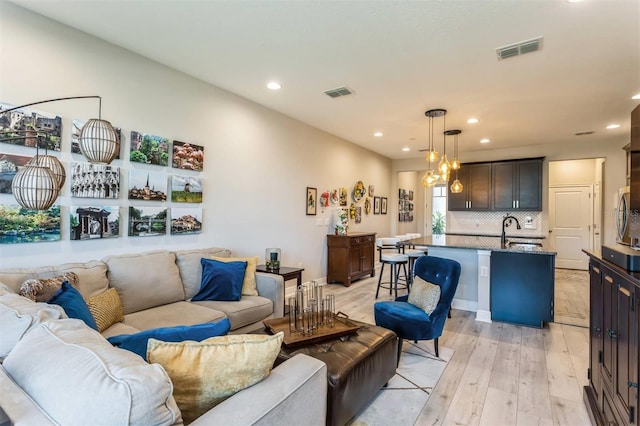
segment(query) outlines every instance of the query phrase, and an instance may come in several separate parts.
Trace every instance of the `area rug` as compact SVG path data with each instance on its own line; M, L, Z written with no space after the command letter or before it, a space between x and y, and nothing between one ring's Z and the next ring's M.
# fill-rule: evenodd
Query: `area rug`
M380 390L367 406L350 421L349 426L395 425L393 426L413 425L427 402L432 392L453 354L454 350L447 348L439 348L440 359L435 357L433 346L433 341L420 341L416 344L405 340L403 346L403 351L398 368L394 377L389 381L388 386Z

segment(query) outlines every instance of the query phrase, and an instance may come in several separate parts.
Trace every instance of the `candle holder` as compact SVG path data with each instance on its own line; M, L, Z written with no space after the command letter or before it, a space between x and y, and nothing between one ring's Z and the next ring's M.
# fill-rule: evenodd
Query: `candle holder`
M280 268L281 258L281 250L278 248L267 248L265 251L265 262L266 268L270 271L275 271Z

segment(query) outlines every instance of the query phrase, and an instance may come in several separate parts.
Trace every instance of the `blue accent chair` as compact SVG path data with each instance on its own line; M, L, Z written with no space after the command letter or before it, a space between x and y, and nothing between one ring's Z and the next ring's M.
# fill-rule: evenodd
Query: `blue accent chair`
M439 358L438 339L442 333L444 325L446 319L457 288L461 270L460 264L454 260L427 255L419 257L416 261L414 267L414 274L424 280L440 286L441 290L440 300L430 316L420 308L407 302L408 295L399 297L394 301L377 302L374 306L374 313L376 325L392 330L397 334L399 339L398 348L398 361L401 354L403 339L414 340L434 340L435 354Z

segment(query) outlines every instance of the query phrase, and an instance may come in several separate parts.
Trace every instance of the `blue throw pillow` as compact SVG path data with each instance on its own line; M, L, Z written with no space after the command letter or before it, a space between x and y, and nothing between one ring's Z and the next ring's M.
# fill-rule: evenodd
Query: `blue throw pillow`
M68 281L64 281L62 284L60 289L55 292L51 299L48 300L47 303L61 306L69 318L73 318L81 320L90 327L97 331L98 331L97 325L84 299L77 289L74 288Z
M203 270L200 291L190 300L195 301L204 301L208 300L219 301L239 301L241 297L243 283L247 262L243 261L222 262L210 259L202 258L201 262Z
M230 328L230 323L227 317L219 321L188 326L165 327L147 330L138 333L127 335L119 335L111 337L107 339L111 344L120 348L128 350L137 354L146 360L147 344L149 338L153 338L165 342L181 342L186 340L197 341L199 342L211 337L226 335Z

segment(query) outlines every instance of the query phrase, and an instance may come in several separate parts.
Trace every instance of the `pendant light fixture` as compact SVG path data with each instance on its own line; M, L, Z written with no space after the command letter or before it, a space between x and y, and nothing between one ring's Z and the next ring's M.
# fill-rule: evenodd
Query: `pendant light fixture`
M425 112L425 116L429 117L429 147L426 159L428 165L428 169L422 179L423 186L428 187L432 187L438 182L442 180L442 173L438 166L435 171L432 168L432 163L436 165L439 156L437 151L435 150L433 138L434 130L434 126L433 124L434 118L443 117L443 121L447 111L444 109L439 108L437 109L432 109ZM443 123L443 130L445 127Z
M460 163L458 159L458 136L463 131L455 129L457 130L449 130L445 132L446 135L450 135L454 136L454 158L451 164L451 170L454 170L456 177L450 187L451 193L461 193L463 190L463 186L458 177L458 171L460 168Z
M45 210L51 207L57 198L66 178L64 167L56 157L48 155L46 151L44 156L39 155L39 149L44 135L37 135L36 156L19 169L12 181L12 192L17 201L24 209ZM35 102L0 111L0 116L16 110L34 105L58 101L93 98L99 100L98 119L90 119L81 129L79 139L80 151L90 163L108 164L119 155L120 147L120 141L110 122L101 119L101 96L79 96L72 97L58 98Z

